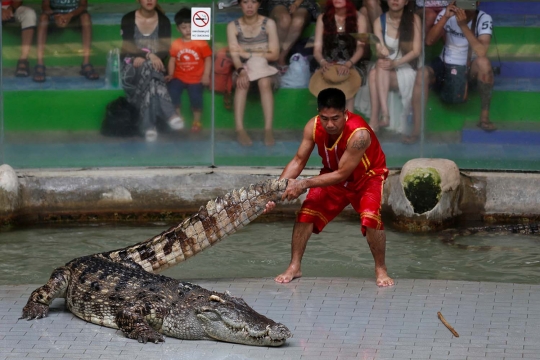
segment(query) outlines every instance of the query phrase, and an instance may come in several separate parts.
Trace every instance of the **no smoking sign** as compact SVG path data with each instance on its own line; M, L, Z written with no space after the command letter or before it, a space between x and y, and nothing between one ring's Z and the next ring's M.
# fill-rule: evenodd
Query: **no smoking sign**
M191 10L191 38L198 40L211 40L210 28L211 30L211 8L199 8L193 7Z

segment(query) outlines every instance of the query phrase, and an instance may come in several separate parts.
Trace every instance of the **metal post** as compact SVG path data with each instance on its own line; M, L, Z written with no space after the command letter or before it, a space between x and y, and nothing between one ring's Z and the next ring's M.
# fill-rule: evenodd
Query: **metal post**
M215 88L214 84L215 80L214 70L212 69L211 74L211 82L212 86L211 97L211 137L210 139L211 143L210 147L211 151L211 166L215 168ZM211 26L211 43L212 53L211 57L212 61L212 68L213 68L214 64L215 52L215 28L216 10L215 1L212 1L212 13L211 17L212 21Z

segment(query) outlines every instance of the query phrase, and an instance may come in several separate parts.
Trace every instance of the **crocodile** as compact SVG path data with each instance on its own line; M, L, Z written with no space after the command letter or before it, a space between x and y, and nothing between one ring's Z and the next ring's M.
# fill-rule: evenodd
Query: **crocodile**
M245 189L236 190L201 207L198 212L178 225L157 236L130 247L77 258L54 270L47 283L32 292L22 312L22 318L29 320L48 316L49 306L55 298L65 298L67 308L78 317L92 323L121 330L127 337L143 343L164 341L164 335L182 339L210 339L256 346L280 346L293 335L285 325L277 323L253 310L243 299L224 293L207 290L197 285L163 276L155 273L190 257L249 223L263 212L268 201L279 201L287 185L287 180L268 180Z
M447 229L441 232L440 235L443 241L450 242L459 236L466 236L476 234L512 234L535 235L540 235L539 223L529 223L527 224L511 224L495 225L475 227L471 227L460 229Z

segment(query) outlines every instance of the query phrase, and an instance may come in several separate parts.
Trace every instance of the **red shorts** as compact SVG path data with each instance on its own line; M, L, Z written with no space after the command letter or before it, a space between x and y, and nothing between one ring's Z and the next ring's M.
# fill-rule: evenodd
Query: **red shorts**
M367 227L379 230L384 229L380 213L385 176L382 175L369 177L358 190L348 189L341 185L334 185L325 187L311 188L308 193L297 216L297 221L304 223L313 223L314 227L313 232L317 234L321 232L325 226L339 214L347 205L351 204L355 211L360 214L362 234L365 236Z

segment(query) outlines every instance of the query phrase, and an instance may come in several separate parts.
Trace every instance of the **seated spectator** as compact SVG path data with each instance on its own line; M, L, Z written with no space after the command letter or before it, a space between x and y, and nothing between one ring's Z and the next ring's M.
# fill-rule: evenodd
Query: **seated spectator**
M351 0L328 0L325 11L317 19L314 44L314 57L320 67L315 72L312 77L312 81L321 77L332 68L336 68L337 73L345 82L349 78L350 73L359 72L362 80L365 80L366 67L364 63L358 63L364 53L365 44L359 42L349 33L365 33L367 30L368 22L363 14L357 12L353 3ZM347 110L353 112L354 102L354 97L359 87L353 92L351 97L347 97ZM337 87L335 83L332 87Z
M149 142L157 140L157 133L156 126L159 119L165 119L173 130L183 129L184 125L183 121L176 112L167 88L164 75L166 71L164 62L168 55L171 43L171 25L169 20L157 5L157 0L139 0L140 8L123 16L121 24L122 44L121 55L122 65L121 69L122 83L128 102L135 106L139 112L139 127L141 132Z
M414 132L409 136L404 138L404 142L413 143L417 141L420 133L421 115L424 108L422 97L426 103L428 96L428 87L433 86L434 90L439 92L443 101L462 102L466 100L468 85L473 85L478 89L481 99L481 111L478 126L485 131L494 131L497 127L489 120L489 111L492 94L494 79L491 63L487 56L492 34L492 20L491 16L482 11L459 9L453 3L438 14L435 24L427 35L426 40L426 45L432 45L444 36L445 42L441 55L433 60L430 66L426 66L424 70L417 73L413 96ZM461 89L460 93L451 93L448 86L459 82L463 86L452 86L452 89Z
M414 12L414 4L404 0L389 1L389 11L383 14L374 22L374 33L381 41L377 46L377 54L379 59L369 74L369 84L371 104L371 115L369 124L376 133L380 127L387 127L390 123L390 114L388 106L388 95L390 90L398 90L401 96L403 107L402 121L404 122L409 111L416 74L417 62L421 52L421 20Z
M11 0L6 1L2 1L2 23L13 21L17 21L21 26L21 53L16 67L15 76L18 77L28 77L30 73L30 68L28 60L28 57L34 34L36 25L36 13L32 8L22 5L23 1Z
M192 132L199 132L202 127L201 121L203 102L203 86L208 86L210 83L210 73L212 65L212 61L211 57L212 51L205 40L191 40L191 9L183 8L177 12L174 19L178 30L183 36L173 42L170 49L170 58L168 64L168 75L166 79L168 82L168 90L178 115L181 117L180 105L182 92L187 89L190 99L190 103L193 114Z
M83 61L81 67L80 74L89 80L96 80L100 77L90 62L90 54L92 31L92 24L90 15L87 11L87 0L73 0L69 1L63 0L42 0L42 13L40 16L37 37L37 64L34 69L33 80L37 82L44 82L46 79L46 69L44 63L44 54L45 46L49 24L52 24L61 29L71 26L80 27L82 34L83 56Z
M449 5L450 1L444 0L416 0L417 14L422 18L425 11L425 15L424 28L425 34L428 34L433 26L437 16L445 7Z
M276 26L273 20L258 13L261 0L240 0L243 16L229 23L227 27L228 44L232 59L236 70L233 77L233 83L235 87L234 104L235 127L238 141L242 146L252 146L252 141L244 128L244 113L249 89L258 88L260 94L264 117L264 144L271 147L275 142L272 129L274 105L273 90L279 86L279 76L277 68L268 65L279 58L279 43Z
M319 12L316 0L268 0L268 7L269 15L276 23L279 42L281 46L280 53L277 63L282 69L286 68L289 52L297 41L306 25L316 20Z

